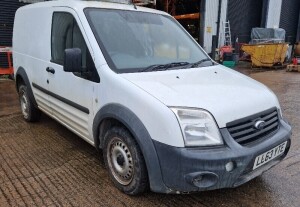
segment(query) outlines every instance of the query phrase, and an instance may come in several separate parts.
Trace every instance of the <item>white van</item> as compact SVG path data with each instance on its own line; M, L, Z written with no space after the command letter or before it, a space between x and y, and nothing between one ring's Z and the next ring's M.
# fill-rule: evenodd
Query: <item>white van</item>
M163 12L131 5L90 1L61 0L34 4L23 7L16 12L13 39L15 78L23 115L26 121L33 122L39 119L41 111L53 118L95 147L102 150L105 162L111 178L116 187L125 193L133 195L141 193L150 188L153 192L172 193L179 193L236 187L258 176L282 160L286 155L290 147L291 126L283 119L277 98L267 87L241 74L214 62L174 18Z

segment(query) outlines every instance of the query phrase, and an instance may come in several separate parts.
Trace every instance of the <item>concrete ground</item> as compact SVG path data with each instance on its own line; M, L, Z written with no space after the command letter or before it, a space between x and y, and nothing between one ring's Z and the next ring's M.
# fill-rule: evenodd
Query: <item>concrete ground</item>
M255 72L248 70L241 70L246 74L270 87L276 94L280 101L284 115L293 125L292 147L287 157L281 163L257 178L235 189L227 189L203 192L187 195L166 195L149 192L141 196L135 197L128 196L116 190L109 178L100 156L95 149L55 121L44 115L39 123L27 123L23 120L19 110L17 95L12 81L0 81L0 206L108 206L168 206L172 207L195 206L199 207L204 206L289 206L299 207L300 203L300 143L299 139L300 129L300 73L289 73L282 71Z

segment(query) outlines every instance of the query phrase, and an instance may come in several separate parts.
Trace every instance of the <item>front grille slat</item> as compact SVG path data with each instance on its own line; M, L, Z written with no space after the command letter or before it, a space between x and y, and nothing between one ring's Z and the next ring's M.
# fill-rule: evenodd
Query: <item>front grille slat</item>
M275 110L274 112L266 116L262 116L263 119L266 120L274 116L277 116L278 114L277 110L276 112Z
M278 123L276 123L268 127L263 129L264 130L258 131L256 133L240 138L235 140L238 142L244 142L244 141L252 139L257 136L266 132L267 131L271 130L269 129L273 129L273 128L278 126Z
M275 120L277 124L278 122L278 117L274 117L274 118L266 122L266 126L267 126L275 122Z
M234 133L232 133L233 138L234 137L238 137L242 135L252 133L250 132L255 132L256 130L252 127L249 129L245 130ZM253 124L252 125L253 127Z
M276 108L275 108L268 110L259 114L248 117L250 118L245 118L240 121L235 121L231 123L227 124L227 128L232 137L236 140L235 141L242 145L246 145L262 139L266 137L276 131L278 130L279 124L278 112ZM265 125L263 129L259 130L255 128L255 123L258 121L265 121Z
M247 134L251 132L256 132L257 130L253 128L253 127L255 123L256 122L252 122L248 124L247 125L247 129L243 127L239 127L245 129L241 131L242 130L240 130L236 132L233 132L237 130L234 130L230 129L230 132L233 137L238 137L242 135ZM274 118L266 122L266 126L267 126L275 122L276 121L278 121L278 119L279 118L275 117Z
M230 128L229 131L232 132L246 128L252 127L254 123L255 122L251 122L249 123L235 127Z

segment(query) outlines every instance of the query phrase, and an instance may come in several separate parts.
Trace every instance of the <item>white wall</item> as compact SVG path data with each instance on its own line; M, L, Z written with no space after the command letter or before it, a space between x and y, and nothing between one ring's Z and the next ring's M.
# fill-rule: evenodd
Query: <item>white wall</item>
M212 35L216 35L217 31L218 13L219 4L219 0L206 0L205 16L204 33L204 43L203 47L204 49L207 53L211 53L212 41ZM220 29L220 34L223 30L222 22L226 22L228 0L222 0L221 12ZM221 43L222 44L223 43L219 41L219 43ZM225 40L220 40L223 41Z
M280 18L282 2L282 0L269 0L269 3L267 13L266 24L266 28L279 28Z
M228 4L228 0L222 0L221 14L220 27L219 43L218 47L224 46L224 40L225 42L224 33L224 26L223 26L224 24L227 20L227 12Z

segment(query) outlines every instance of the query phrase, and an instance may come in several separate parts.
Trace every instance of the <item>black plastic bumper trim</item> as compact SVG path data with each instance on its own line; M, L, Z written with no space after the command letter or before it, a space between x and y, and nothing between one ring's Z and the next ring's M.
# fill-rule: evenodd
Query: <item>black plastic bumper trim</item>
M171 146L155 141L154 142L159 159L163 178L165 185L173 191L171 192L187 192L211 190L225 188L233 188L243 184L260 175L265 171L276 165L279 162L284 159L288 152L291 144L291 127L281 119L279 130L273 135L259 143L251 146L243 146L237 143L230 135L229 131L225 128L220 130L226 146L219 148L202 149L204 148L179 148ZM253 170L254 161L256 157L286 141L288 142L285 152L280 156L271 161L265 165ZM227 171L226 165L232 161L234 167L233 170Z

